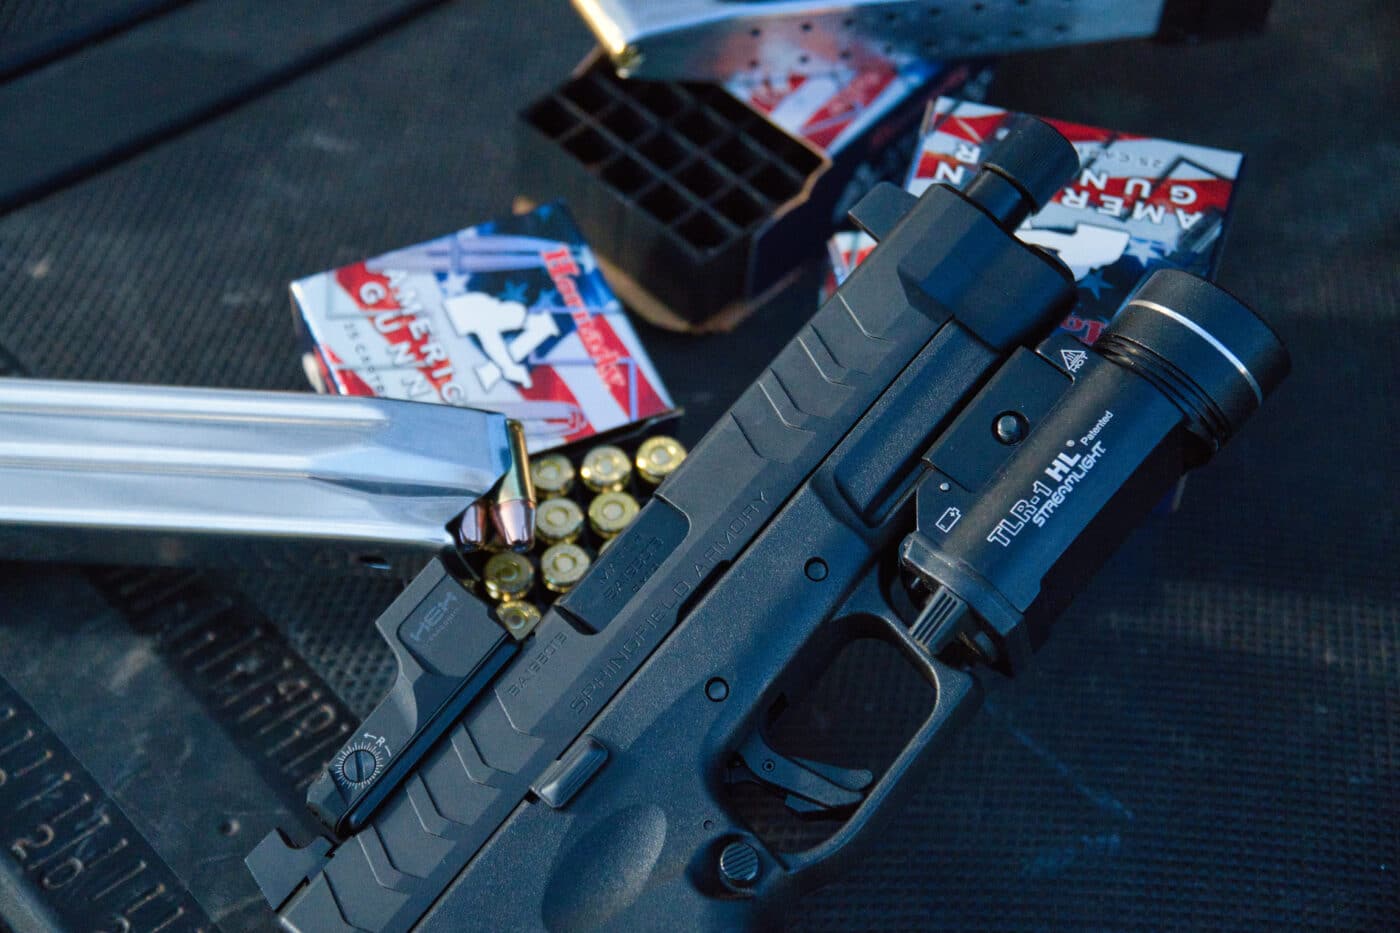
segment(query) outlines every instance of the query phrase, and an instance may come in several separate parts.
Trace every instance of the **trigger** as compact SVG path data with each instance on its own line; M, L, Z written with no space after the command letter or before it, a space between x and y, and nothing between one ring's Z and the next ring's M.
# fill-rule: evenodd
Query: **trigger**
M864 790L872 783L873 775L868 770L843 768L832 764L783 755L772 748L759 731L754 731L737 751L728 773L728 783L755 783L783 796L787 807L801 817L836 817L846 815L862 801Z

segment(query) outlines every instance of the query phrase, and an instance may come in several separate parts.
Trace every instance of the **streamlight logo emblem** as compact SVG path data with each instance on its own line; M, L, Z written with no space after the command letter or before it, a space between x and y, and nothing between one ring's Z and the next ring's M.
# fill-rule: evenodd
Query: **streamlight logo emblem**
M985 539L1007 548L1012 541L1028 524L1042 528L1107 453L1104 443L1096 439L1113 417L1112 411L1106 411L1088 433L1077 440L1066 440L1066 451L1059 452L1042 471L1057 486L1052 487L1043 480L1035 480L1029 497L1018 500L1008 511L1008 516L999 521ZM1067 452L1079 448L1079 453Z

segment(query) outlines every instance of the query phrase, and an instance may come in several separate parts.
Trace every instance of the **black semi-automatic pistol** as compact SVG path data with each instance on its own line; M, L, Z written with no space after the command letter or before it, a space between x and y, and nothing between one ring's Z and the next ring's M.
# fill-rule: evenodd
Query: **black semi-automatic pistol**
M918 199L888 184L872 190L851 215L880 245L750 386L583 578L524 639L508 638L489 610L435 560L379 620L402 663L397 687L310 791L328 834L297 848L275 831L249 856L248 865L288 930L749 929L779 923L786 903L841 870L917 781L941 742L977 707L979 669L1016 673L1046 637L1052 619L1186 470L1204 462L1241 427L1288 371L1288 356L1273 331L1233 297L1192 275L1162 270L1143 281L1092 349L1053 331L1075 302L1072 276L1054 255L1018 241L1014 231L1077 174L1075 150L1043 122L1010 122L965 192L935 185ZM893 647L928 698L925 717L878 775L784 752L773 739L780 712L803 699L843 647L865 638ZM798 813L836 826L824 842L785 852L741 816L736 793L757 784Z

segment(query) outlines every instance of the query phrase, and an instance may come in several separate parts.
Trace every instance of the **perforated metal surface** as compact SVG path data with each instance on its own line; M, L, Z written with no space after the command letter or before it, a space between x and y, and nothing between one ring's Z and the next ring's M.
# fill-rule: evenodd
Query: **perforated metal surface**
M1400 415L1400 251L1396 66L1400 13L1380 0L1320 4L1279 3L1271 33L1262 39L1186 48L1131 45L1041 54L1007 62L989 100L1029 111L1240 150L1250 154L1220 279L1271 319L1294 351L1294 377L1216 463L1190 482L1182 513L1143 530L1071 609L1025 679L992 687L988 708L949 749L935 775L846 879L808 898L795 924L801 929L1388 929L1400 924L1400 794L1400 572L1396 563ZM554 85L589 46L582 26L542 1L492 15L466 4L449 5L340 62L104 174L0 219L0 342L44 375L269 387L299 386L284 284L292 278L444 232L508 209L512 164L510 114ZM366 709L392 672L369 627L388 590L288 572L242 583L355 709ZM687 417L680 435L692 442L811 309L809 296L794 294L726 337L686 338L641 330ZM888 670L853 663L838 691L872 737L891 727L879 702L859 699Z
M743 71L806 72L839 60L861 61L894 50L932 57L974 57L1057 46L1154 35L1162 17L1165 0L1057 0L1053 2L956 0L893 0L844 3L788 1L781 4L719 0L595 0L579 6L617 62L636 76L723 79Z

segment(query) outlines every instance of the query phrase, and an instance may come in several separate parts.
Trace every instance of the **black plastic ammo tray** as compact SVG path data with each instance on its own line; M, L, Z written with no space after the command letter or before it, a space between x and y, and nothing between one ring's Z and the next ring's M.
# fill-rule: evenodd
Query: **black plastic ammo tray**
M734 301L760 294L790 271L777 261L755 266L755 245L760 235L797 239L786 249L796 257L820 249L820 237L788 228L772 232L764 229L782 224L825 161L821 156L716 85L620 79L605 59L594 59L574 77L524 110L520 175L525 193L543 200L551 190L569 190L574 212L591 244L627 275L644 277L646 285L665 305L687 320L698 320Z

